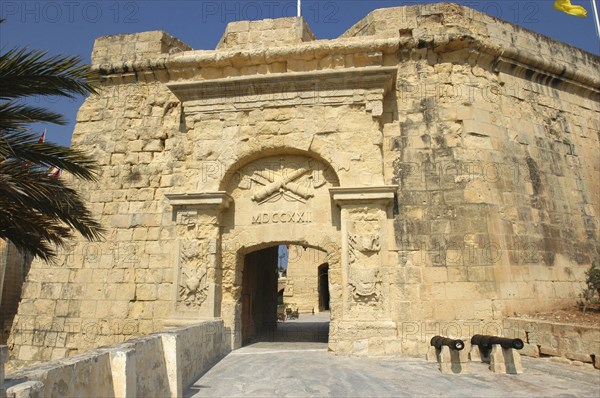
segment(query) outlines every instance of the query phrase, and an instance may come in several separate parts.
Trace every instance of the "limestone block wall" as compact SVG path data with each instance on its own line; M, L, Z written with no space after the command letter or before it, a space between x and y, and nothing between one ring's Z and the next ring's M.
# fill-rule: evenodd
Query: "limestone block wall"
M557 47L546 38L450 3L412 8L375 11L343 36L367 35L390 37L398 34L422 38L419 47L399 52L400 62L395 96L384 111L385 156L387 160L386 178L399 185L395 228L399 267L395 271L393 310L405 352L416 352L411 339L420 340L420 347L436 332L465 337L487 328L496 329L489 320L500 319L515 312L534 312L573 304L580 294L585 270L600 260L598 233L600 159L598 138L600 109L598 86L597 57L566 46ZM509 41L520 43L519 54L507 54L494 58L483 48L473 51L473 42L466 32L495 41L500 46ZM469 45L446 44L453 35ZM566 79L558 79L558 65L565 67ZM566 70L587 72L573 76ZM518 58L530 58L526 67ZM438 26L427 25L434 20L441 22ZM595 85L585 86L590 78Z
M150 31L148 32L142 32L129 35L116 35L104 36L97 39L92 54L92 63L98 65L106 63L111 64L117 60L128 61L137 61L146 60L154 58L159 54L169 54L192 50L191 47L165 32L161 31Z
M136 335L151 333L159 329L158 319L168 318L172 311L174 290L172 238L175 226L163 225L163 219L170 224L171 212L164 212L164 194L173 183L173 176L166 160L170 150L164 150L166 138L178 131L179 121L178 105L168 90L156 84L147 85L133 84L122 86L108 86L99 97L89 99L78 115L78 124L74 133L73 145L89 149L100 166L99 184L83 184L73 181L98 219L109 230L103 242L73 241L56 264L35 261L32 267L36 270L27 279L9 345L17 346L14 356L25 361L60 358L73 355L97 346L114 344Z
M67 359L53 361L28 367L6 375L5 385L8 396L31 397L90 397L94 396L111 397L147 396L180 397L185 389L228 352L222 321L207 321L190 326L132 340L125 343L90 351Z
M19 303L23 289L23 285L32 260L31 256L19 252L14 245L6 241L0 240L0 344L5 344L8 338L14 318L17 313Z
M570 360L593 364L595 368L600 369L600 327L587 327L555 322L521 318L509 317L503 321L503 326L507 333L508 337L520 338L526 343L522 354L535 357L547 356L563 357Z
M399 102L398 123L388 126L390 156L394 158L392 180L400 184L396 222L396 238L399 264L397 297L398 319L433 319L430 329L444 330L436 321L463 320L459 329L468 330L467 322L488 319L499 319L514 312L533 312L573 304L580 294L585 270L599 261L598 230L598 102L579 97L572 92L550 89L534 81L507 73L492 73L480 67L443 61L442 55L434 65L425 60L432 56L427 50L423 55L424 60L406 64L399 78L398 97L406 99Z
M303 42L315 40L314 35L304 20L299 18L288 18L268 19L256 21L240 21L229 23L220 41L217 46L217 49L253 48L268 47L273 47L300 44Z
M290 246L285 288L284 293L284 304L288 304L298 309L300 313L306 313L319 312L319 292L318 288L319 274L319 265L326 262L326 256L323 252L309 248L304 249L300 246Z

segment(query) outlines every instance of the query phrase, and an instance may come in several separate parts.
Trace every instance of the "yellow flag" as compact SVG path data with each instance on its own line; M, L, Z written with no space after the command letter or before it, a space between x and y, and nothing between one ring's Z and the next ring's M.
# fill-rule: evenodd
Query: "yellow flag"
M554 9L567 13L567 14L584 18L587 17L587 11L584 7L580 6L576 6L572 5L570 0L556 0L554 4Z

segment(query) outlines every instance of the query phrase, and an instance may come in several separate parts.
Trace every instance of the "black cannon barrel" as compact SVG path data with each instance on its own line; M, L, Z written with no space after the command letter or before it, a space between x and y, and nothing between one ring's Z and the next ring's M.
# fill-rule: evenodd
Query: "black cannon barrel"
M443 346L447 346L454 350L461 351L465 346L463 341L459 339L452 339L441 336L434 336L431 340L431 345L439 349Z
M513 339L496 336L484 335L474 335L471 339L471 345L477 345L481 347L491 348L492 345L497 344L506 349L511 348L519 350L524 348L524 344L522 340L518 338Z

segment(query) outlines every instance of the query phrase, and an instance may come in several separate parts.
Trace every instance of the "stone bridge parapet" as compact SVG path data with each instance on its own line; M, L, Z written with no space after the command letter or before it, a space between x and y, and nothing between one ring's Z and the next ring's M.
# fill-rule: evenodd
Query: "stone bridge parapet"
M28 367L7 375L3 388L8 397L78 397L91 396L114 397L145 397L149 396L176 397L182 396L183 389L192 383L203 373L230 351L226 344L224 333L223 320L202 321L195 324L137 338L117 345L96 349L74 357L42 363Z

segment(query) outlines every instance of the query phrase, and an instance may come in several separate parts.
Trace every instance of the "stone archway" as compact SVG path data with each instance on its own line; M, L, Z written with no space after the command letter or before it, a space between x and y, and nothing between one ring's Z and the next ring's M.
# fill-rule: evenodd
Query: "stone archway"
M332 323L341 318L341 269L339 264L340 236L339 214L331 200L330 189L339 186L336 174L326 163L313 157L299 154L282 156L268 156L246 163L227 175L228 180L223 186L225 192L233 199L230 206L222 215L222 254L221 315L230 331L232 348L240 347L244 338L244 304L242 290L244 283L244 258L249 253L280 244L295 244L322 250L333 265L333 273L337 278L331 278L333 285L330 290L339 294L332 294L332 300L340 304L332 310Z
M297 297L285 301L278 306L277 297L277 286L278 278L277 267L279 250L281 245L274 245L264 248L250 248L246 254L238 257L244 261L240 266L242 270L240 322L242 343L244 345L255 342L327 342L330 317L310 318L315 313L301 306L307 302L296 301L306 296ZM305 258L296 260L304 260L308 265L313 265L315 254L322 258L328 254L323 251L312 247L305 246L303 251ZM285 318L285 308L298 312L301 323L294 322L294 318ZM303 286L303 281L296 275L296 288L306 288L311 286ZM278 308L284 317L283 322L278 322ZM287 286L293 291L293 286Z
M282 244L299 244L315 249L324 251L327 263L331 265L329 269L329 290L331 307L330 332L328 341L330 349L334 347L338 337L336 333L337 329L335 325L343 318L342 311L342 274L340 258L340 245L325 238L318 246L305 241L280 241L265 242L254 246L245 246L238 249L236 253L224 252L223 263L223 297L221 315L230 334L232 347L234 349L241 347L248 330L248 319L244 319L245 305L252 305L244 300L244 285L249 275L244 275L245 266L249 255ZM236 280L228 284L228 275L235 275Z

